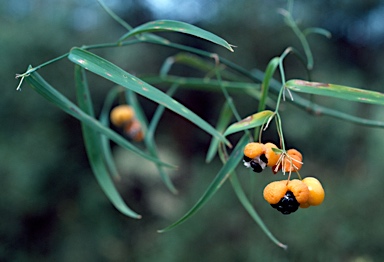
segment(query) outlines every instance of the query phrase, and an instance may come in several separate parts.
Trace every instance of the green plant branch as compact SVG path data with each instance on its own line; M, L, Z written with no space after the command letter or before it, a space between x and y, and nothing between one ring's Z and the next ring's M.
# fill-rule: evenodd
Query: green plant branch
M317 104L310 100L306 99L292 92L293 101L287 101L309 113L318 116L328 116L334 118L369 127L384 128L384 122L375 120L371 120L355 116L333 109L328 108ZM148 76L140 77L142 80L155 85L163 83L166 84L177 84L181 88L203 89L218 92L220 92L219 82L211 79L207 80L199 78L192 78L173 76L169 75L165 77L153 76ZM249 92L250 90L254 90L255 84L251 83L234 82L224 81L221 83L233 92L239 92L244 90L256 98L260 100L260 93ZM274 79L271 79L270 86L271 90L276 94L276 90L281 87L281 83ZM270 107L274 107L272 100L267 102Z
M236 195L240 202L249 214L259 226L262 230L269 238L270 240L278 246L284 249L285 250L287 250L288 246L282 243L272 234L258 214L245 194L243 190L235 172L234 171L230 177L230 180L232 187L234 190Z
M294 20L292 16L292 11L293 1L289 1L288 4L288 10L280 9L280 13L285 17L286 22L288 25L293 31L299 40L304 50L307 60L307 67L310 71L313 67L313 56L308 42L305 35L304 34L299 28Z
M293 101L288 101L299 107L304 109L310 113L314 113L316 115L324 115L366 126L384 128L384 122L357 117L332 109L318 105L293 93ZM209 52L204 51L191 47L173 43L167 43L156 41L152 39L134 39L129 41L125 41L120 44L116 42L82 46L82 48L87 50L103 48L119 47L131 45L139 43L150 43L186 51L203 57L212 58L213 54ZM257 83L261 83L265 74L264 72L256 69L253 73L246 69L224 58L217 56L222 64L226 65L227 67ZM65 53L65 54L43 63L38 66L30 68L23 74L17 74L16 77L21 79L16 90L20 90L24 78L29 76L29 74L43 67L67 57L69 53ZM278 94L281 89L281 83L275 79L271 79L270 86L272 92ZM181 82L180 86L184 85Z
M231 109L232 112L235 117L236 120L239 121L241 120L241 118L233 102L233 100L231 96L229 94L226 88L222 85L222 81L221 76L219 69L216 69L215 71L218 82L222 92L228 104Z

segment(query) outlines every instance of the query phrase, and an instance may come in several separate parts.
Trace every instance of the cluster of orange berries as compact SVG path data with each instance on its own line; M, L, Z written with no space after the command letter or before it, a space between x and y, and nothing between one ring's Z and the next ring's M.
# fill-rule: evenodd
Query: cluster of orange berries
M315 177L308 177L301 180L296 179L277 181L272 182L265 187L263 194L266 201L274 208L284 214L289 214L296 211L299 207L306 208L319 205L323 202L325 194L321 183ZM279 149L275 144L271 143L262 144L253 142L246 145L244 149L244 165L253 169L253 171L259 173L269 166L275 174L281 169L283 173L288 172L296 172L300 170L302 166L302 154L295 149L290 149L285 152Z
M276 174L281 169L284 173L287 172L299 171L302 166L302 154L295 149L289 149L286 153L282 153L275 144L271 143L262 144L264 143L251 142L253 143L248 143L244 149L244 165L247 167L251 167L253 171L259 173L264 170L266 166L272 167L272 171Z
M124 104L125 105L120 105L113 108L110 114L110 120L113 125L119 128L123 128L124 133L133 140L137 142L143 141L144 135L141 124L140 123L135 116L135 114L134 110L131 106Z

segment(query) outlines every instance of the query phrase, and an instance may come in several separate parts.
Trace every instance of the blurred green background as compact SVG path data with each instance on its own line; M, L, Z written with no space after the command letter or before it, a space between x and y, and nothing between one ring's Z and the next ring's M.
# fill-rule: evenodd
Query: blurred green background
M253 190L255 207L275 236L290 247L285 252L272 243L251 219L238 201L230 185L226 184L203 209L181 226L168 233L158 234L155 230L163 228L180 217L196 202L220 168L218 159L207 166L204 160L210 137L173 113L166 112L157 132L158 145L164 159L179 165L179 169L171 174L180 194L173 196L161 182L154 167L120 148L113 147L122 178L116 183L127 204L144 217L139 221L122 216L109 202L94 179L85 154L79 122L54 107L25 85L17 92L15 74L24 72L29 64L35 66L64 53L74 46L116 41L125 31L113 21L94 0L75 1L23 0L0 2L0 77L1 81L0 112L0 193L0 261L357 261L381 261L384 256L383 241L384 237L383 172L384 130L356 125L325 116L313 116L289 103L283 103L281 114L288 147L296 147L303 153L305 165L300 173L304 176L315 176L321 180L326 191L326 199L322 205L284 216L273 209L262 199L262 190L271 180L284 179L281 175L274 176L269 171L257 176L256 183L248 192ZM271 58L281 54L286 47L293 45L301 50L297 39L286 25L277 10L286 7L286 1L172 0L105 0L106 4L133 26L155 19L174 19L192 23L217 34L238 47L234 53L185 35L163 34L174 41L215 52L250 70L257 68L263 70ZM364 88L384 92L384 78L382 62L384 58L384 2L377 0L361 1L301 0L294 3L294 17L300 20L302 28L316 26L322 27L332 32L332 39L314 35L309 38L315 61L313 80ZM95 51L133 74L157 74L164 60L179 51L144 44L136 46ZM181 90L176 98L214 125L223 100L222 94L201 91ZM65 59L39 71L51 84L73 100L74 96L73 65ZM384 121L383 108L364 104L350 103L328 98L315 97L317 103L362 117ZM114 85L89 73L89 80L96 111L100 110L105 94ZM242 94L233 94L238 109L244 117L257 111L257 102ZM287 78L306 78L305 70L292 56L286 62ZM249 185L251 171L239 167L238 172L244 185ZM156 105L141 98L148 119L153 115ZM264 135L265 139L276 141L277 136L272 127ZM180 67L178 73L186 76L195 75L195 71Z

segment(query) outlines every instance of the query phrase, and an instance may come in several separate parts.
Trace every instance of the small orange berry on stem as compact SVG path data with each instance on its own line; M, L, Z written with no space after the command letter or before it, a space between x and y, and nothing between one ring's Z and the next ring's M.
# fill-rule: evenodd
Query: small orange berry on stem
M287 186L290 191L292 191L296 199L299 204L307 202L309 198L310 193L309 192L308 186L302 181L297 179L293 179L288 182Z
M253 142L247 144L244 149L244 156L245 156L251 159L255 158L265 153L266 148L265 148L264 144L255 142Z
M302 180L307 186L309 190L309 197L306 203L301 203L299 207L306 208L310 206L315 206L319 205L323 202L325 195L324 189L323 189L322 185L319 180L313 177L307 177Z
M244 160L244 165L249 168L250 167L254 170L252 171L259 173L263 171L267 164L267 159L265 155L266 148L264 144L260 143L252 142L253 143L248 143L245 147L243 152L244 154L243 162Z
M295 149L290 149L287 151L287 155L283 161L282 168L283 172L287 172L298 171L301 169L303 163L302 162L302 154L298 151Z
M302 203L307 203L309 196L309 190L306 184L299 180L296 179L291 181L287 180L280 181L276 181L269 184L265 187L263 194L266 201L271 204L271 206L279 211L284 214L289 214L296 211Z
M144 135L141 124L140 123L136 118L134 118L124 126L124 132L133 140L137 142L139 142L143 140L144 139Z
M286 193L288 189L286 180L281 180L283 181L276 181L272 182L265 187L263 193L264 199L270 204L276 204L283 198Z
M134 115L134 111L132 107L128 105L119 105L112 109L112 110L110 114L110 119L111 123L117 127L121 127L125 124L133 119Z
M278 161L280 157L280 154L274 152L273 149L274 148L279 148L274 144L269 142L265 144L266 151L265 149L265 155L268 161L267 166L271 167L275 166Z
M279 170L281 170L285 173L287 172L292 173L290 172L296 171L295 172L300 170L303 164L302 159L302 154L298 151L295 149L290 149L285 153L280 154L280 157L276 165L272 167L272 171L276 174Z

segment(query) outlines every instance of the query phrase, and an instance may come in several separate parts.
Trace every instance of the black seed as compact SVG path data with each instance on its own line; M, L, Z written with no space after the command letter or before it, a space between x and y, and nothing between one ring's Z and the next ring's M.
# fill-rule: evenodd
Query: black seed
M263 171L263 168L260 166L261 165L253 161L252 162L251 160L250 165L252 168L254 172L259 173Z
M271 204L271 206L279 211L284 214L289 214L296 211L298 208L300 204L297 201L294 195L291 191L287 191L286 193L280 200L277 204Z
M244 155L243 159L244 159L245 162L249 162L253 159L251 158L250 158Z
M260 157L260 161L261 159L264 163L268 164L268 160L266 156L264 155L266 154L262 154Z

